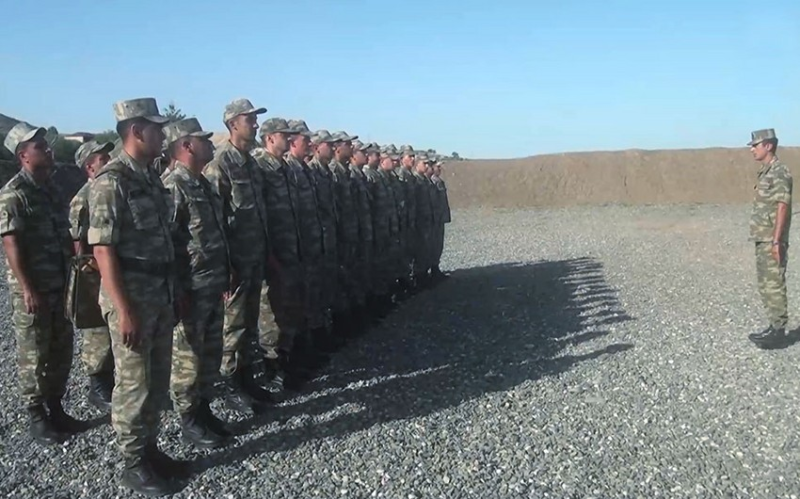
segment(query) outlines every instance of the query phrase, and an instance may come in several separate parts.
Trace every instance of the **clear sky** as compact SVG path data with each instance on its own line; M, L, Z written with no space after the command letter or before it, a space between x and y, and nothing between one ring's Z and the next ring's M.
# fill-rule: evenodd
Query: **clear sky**
M85 0L2 1L0 64L0 112L39 125L55 125L62 132L105 130L114 126L111 104L117 100L153 95L162 107L172 101L209 130L222 130L222 108L231 99L244 96L269 109L269 116L305 119L312 129L344 130L381 143L406 144L474 158L513 157L563 151L738 146L748 142L750 130L774 126L783 144L800 144L800 0L690 0L562 0L557 2L496 0L309 0L273 1L137 0L129 3Z

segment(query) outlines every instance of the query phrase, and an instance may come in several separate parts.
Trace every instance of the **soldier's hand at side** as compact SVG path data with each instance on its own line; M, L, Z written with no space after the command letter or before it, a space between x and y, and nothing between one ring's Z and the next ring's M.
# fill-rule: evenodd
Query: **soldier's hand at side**
M131 314L123 312L119 314L118 323L118 328L124 345L129 348L135 348L140 344L141 338L141 334L139 327L138 320Z
M23 297L26 310L27 314L35 314L39 311L41 304L41 299L38 293L34 290L30 288L23 288Z
M779 264L782 260L782 245L778 244L779 245L773 245L772 248L772 255Z

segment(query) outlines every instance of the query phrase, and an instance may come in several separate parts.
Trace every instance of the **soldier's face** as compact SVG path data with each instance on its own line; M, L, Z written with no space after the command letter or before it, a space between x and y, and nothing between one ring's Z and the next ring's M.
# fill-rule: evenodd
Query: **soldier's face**
M755 160L760 162L766 159L770 151L769 146L766 142L761 142L750 147L750 151L753 156Z
M360 151L354 151L353 154L352 161L355 165L360 167L366 165L367 163L367 158L364 152L359 150Z
M142 141L144 151L149 157L154 159L162 155L162 144L165 138L161 124L159 124L148 122L141 131L140 136L140 140Z
M415 156L412 154L407 154L403 156L402 161L403 166L407 167L408 168L412 168L414 165Z
M324 159L328 159L332 158L333 152L331 145L328 143L323 142L316 146L316 152L319 157Z
M394 168L394 161L389 157L385 157L381 159L380 167L385 171L392 171Z
M255 140L258 128L257 115L254 113L250 114L246 114L237 116L230 121L232 135L236 136L249 141Z
M273 146L277 151L281 155L288 150L288 138L287 134L280 132L276 132L278 133L273 133L268 136L268 141L273 144Z
M51 169L54 163L52 151L47 141L42 137L28 142L24 144L20 147L19 154L20 164L27 165L33 169Z
M441 167L438 165L434 165L432 170L433 174L437 176L441 176Z
M368 154L368 156L367 163L370 168L374 168L378 166L380 162L380 157L378 153L372 152Z
M352 150L352 142L348 141L344 141L346 142L341 142L337 144L336 148L336 152L344 158L347 159L351 159L353 151Z
M110 157L109 153L103 152L93 154L87 159L85 167L88 177L93 180L97 172L110 161Z
M214 147L211 141L207 138L195 137L191 137L190 142L192 152L199 164L205 165L213 159Z
M291 140L292 152L295 157L302 158L306 157L310 151L310 140L308 136L302 135L295 135Z

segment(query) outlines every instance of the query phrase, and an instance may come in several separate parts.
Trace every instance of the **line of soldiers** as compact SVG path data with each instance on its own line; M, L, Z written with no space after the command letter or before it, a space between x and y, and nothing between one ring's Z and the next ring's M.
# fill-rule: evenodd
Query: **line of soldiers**
M230 442L231 432L209 407L219 385L227 407L248 414L258 413L302 387L336 350L385 316L401 300L447 277L439 268L445 224L451 221L446 188L440 176L442 158L416 152L411 148L365 144L344 132L310 131L305 121L270 118L259 127L257 116L267 111L242 98L226 105L223 118L231 138L216 149L195 118L171 122L159 114L155 98L141 98L113 104L121 144L87 142L76 152L76 162L90 178L70 202L69 214L63 209L50 178L53 162L44 129L21 122L10 131L4 144L19 160L22 170L0 190L0 230L6 255L19 362L19 381L32 435L41 444L57 444L86 426L65 412L62 403L73 355L73 328L64 311L65 270L74 255L92 255L84 271L101 274L98 302L107 325L83 330L82 360L90 382L89 402L109 411L125 463L122 485L150 496L174 492L173 479L187 475L186 463L167 456L155 445L167 392L180 416L183 440L199 448L218 448Z

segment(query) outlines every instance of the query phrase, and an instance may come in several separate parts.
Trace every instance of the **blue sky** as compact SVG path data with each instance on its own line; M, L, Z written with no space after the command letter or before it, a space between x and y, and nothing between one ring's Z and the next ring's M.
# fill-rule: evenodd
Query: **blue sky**
M775 127L783 144L800 144L800 1L776 0L760 4L742 0L637 0L487 1L349 0L237 1L140 0L126 4L119 2L42 0L38 2L6 2L0 24L5 45L0 51L0 112L36 124L57 126L62 132L103 130L113 127L113 101L153 95L162 107L172 101L210 130L222 130L222 108L233 98L244 96L269 109L269 115L305 119L312 129L346 130L369 140L411 145L474 158L514 157L565 151L741 146L754 128Z

